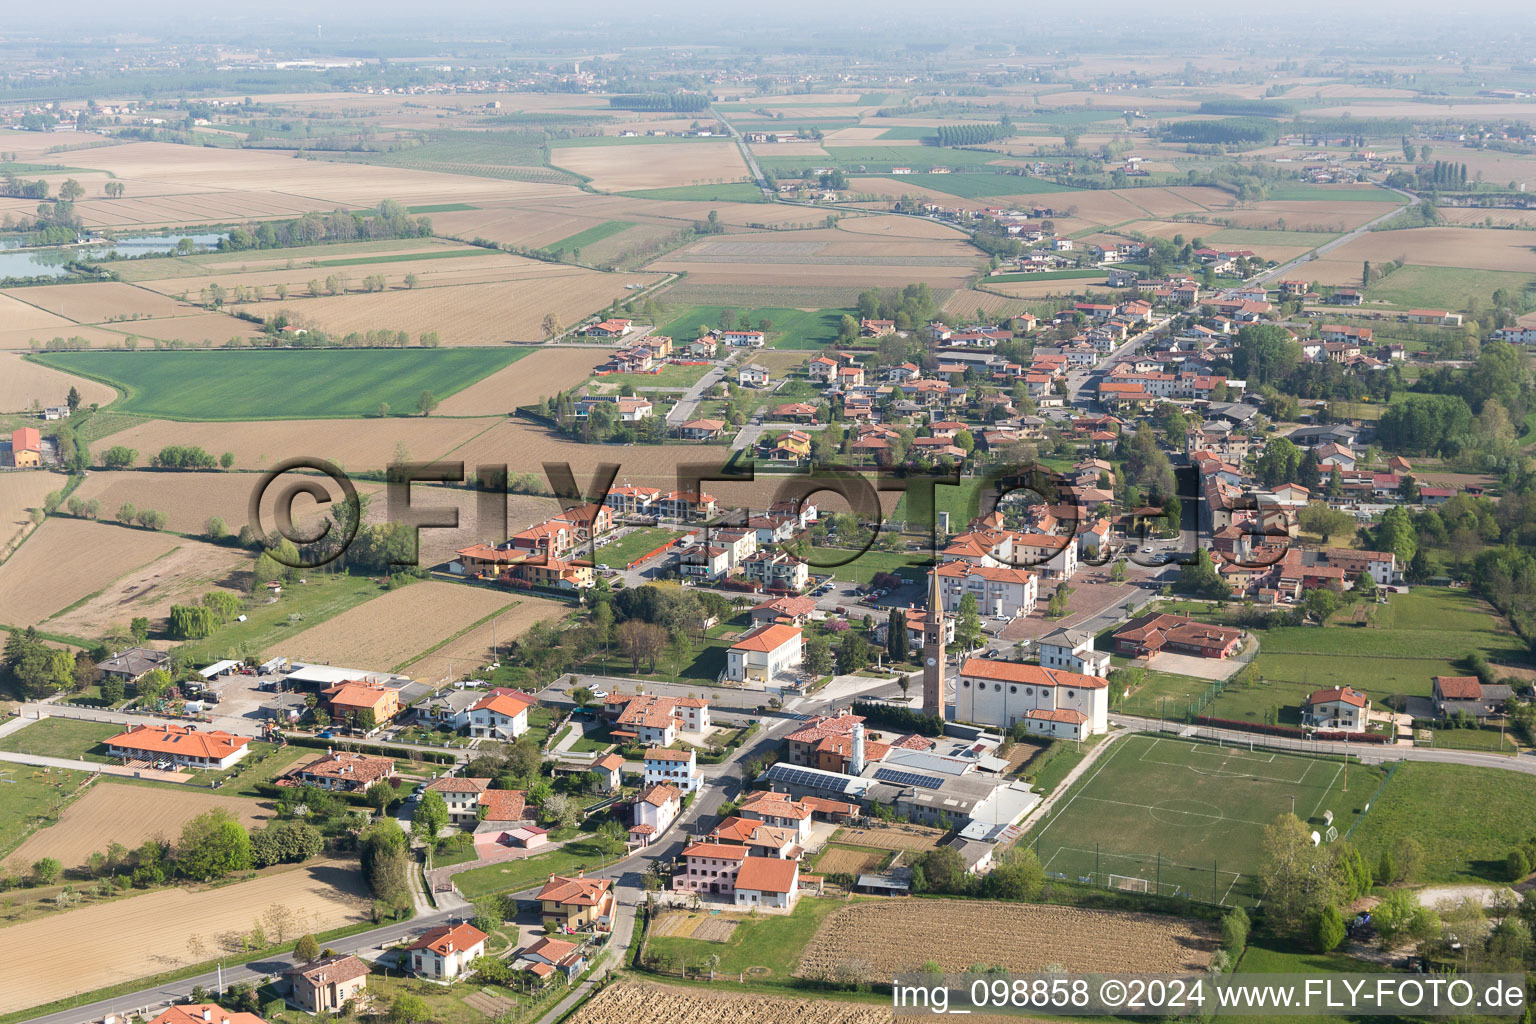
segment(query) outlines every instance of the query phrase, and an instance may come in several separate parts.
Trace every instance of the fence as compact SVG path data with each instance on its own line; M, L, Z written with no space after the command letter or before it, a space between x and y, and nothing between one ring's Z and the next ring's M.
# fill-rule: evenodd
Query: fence
M1155 719L1120 716L1115 724L1132 731L1166 733L1186 739L1291 752L1313 757L1336 756L1351 756L1363 763L1405 760L1409 748L1392 745L1343 741L1305 740L1254 732L1243 732L1206 725L1170 723Z

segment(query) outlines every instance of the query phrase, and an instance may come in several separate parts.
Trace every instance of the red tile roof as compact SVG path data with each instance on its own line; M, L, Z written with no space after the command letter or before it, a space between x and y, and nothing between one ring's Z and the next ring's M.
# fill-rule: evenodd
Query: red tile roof
M483 820L495 822L516 821L524 820L527 816L526 811L526 795L525 791L489 789L481 793L479 803L487 809Z
M1362 708L1369 702L1366 695L1350 687L1345 686L1316 691L1310 694L1307 700L1307 704L1317 704L1337 702L1347 703Z
M132 726L126 731L107 740L108 746L138 751L155 755L168 754L186 757L222 760L250 743L250 738L237 736L221 731L200 731L188 726L139 724Z
M541 901L552 901L562 905L583 906L596 906L601 902L611 886L611 880L552 875L549 880L535 898Z
M802 631L798 627L775 623L766 625L750 633L740 641L733 645L732 650L771 652L800 637Z
M1050 686L1064 686L1088 689L1107 688L1107 680L1101 677L1087 675L1030 664L975 658L970 658L961 666L960 675L1006 682Z
M736 875L735 888L776 893L790 893L795 887L799 864L793 860L763 857L746 857Z
M443 925L430 929L407 948L412 951L426 949L442 955L470 949L486 940L488 935L467 922L452 926Z

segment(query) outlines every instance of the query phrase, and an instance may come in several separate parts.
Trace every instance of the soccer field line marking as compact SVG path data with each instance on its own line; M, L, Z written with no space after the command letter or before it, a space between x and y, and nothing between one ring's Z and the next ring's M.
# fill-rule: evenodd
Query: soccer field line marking
M1309 819L1316 817L1323 803L1328 797L1342 770L1342 765L1336 767L1335 774L1323 791L1314 807Z
M1055 812L1036 836L1037 841L1045 835L1054 824L1090 786L1099 773L1119 754L1124 747L1118 747L1107 757L1103 758L1103 763L1086 779L1079 780L1071 797Z
M1176 761L1147 760L1144 756L1141 760L1147 763L1184 768L1190 771L1211 776L1222 776L1238 778L1250 778L1262 781L1287 785L1301 785L1300 779L1258 774L1244 769L1231 770L1211 769Z
M1226 890L1222 895L1220 905L1227 905L1230 896L1237 883L1242 878L1241 874L1235 874L1233 879Z
M1087 855L1096 857L1102 861L1115 860L1128 860L1142 863L1146 869L1151 871L1155 874L1158 863L1158 854L1124 853L1065 846L1058 848L1047 864L1052 863L1062 853ZM1164 858L1160 861L1163 871L1180 871L1204 874L1208 876L1213 869L1209 866L1198 866L1177 862ZM1230 876L1229 889L1242 879L1245 873L1216 867L1216 876ZM1121 871L1112 874L1130 874Z
M1151 817L1155 811L1212 819L1212 824L1225 821L1263 827L1266 823L1247 820L1230 816L1223 811L1217 814L1161 807L1157 805L1149 805L1086 795L1085 800L1100 802L1145 810Z

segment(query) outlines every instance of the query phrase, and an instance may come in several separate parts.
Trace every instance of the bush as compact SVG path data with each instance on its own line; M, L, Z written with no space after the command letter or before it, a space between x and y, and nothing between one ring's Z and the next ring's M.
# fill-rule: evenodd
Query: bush
M1531 865L1524 851L1517 849L1510 852L1506 861L1506 876L1509 881L1519 881L1531 872Z
M1240 955L1245 947L1249 931L1250 923L1247 914L1240 906L1223 916L1221 924L1222 948L1234 959Z
M1324 953L1332 951L1338 947L1345 937L1345 925L1340 911L1329 903L1313 915L1309 927L1311 940L1316 951Z

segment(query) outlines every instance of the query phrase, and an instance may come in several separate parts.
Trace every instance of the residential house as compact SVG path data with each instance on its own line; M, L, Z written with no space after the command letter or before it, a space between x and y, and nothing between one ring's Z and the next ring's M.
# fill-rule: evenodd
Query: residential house
M1445 310L1413 309L1404 316L1407 321L1413 323L1447 326L1461 326L1463 322L1462 314Z
M754 627L777 622L798 626L803 626L816 611L817 603L814 598L808 597L782 596L762 603L750 610L751 622Z
M249 754L250 738L216 730L202 731L189 726L137 724L104 741L109 755L127 760L156 763L166 761L177 767L185 767L222 770L230 767Z
M137 683L145 674L166 664L170 657L168 652L139 647L132 647L96 665L98 676L113 676L122 680L129 685Z
M1111 654L1106 651L1094 650L1095 637L1092 633L1061 627L1047 634L1037 642L1039 661L1043 668L1058 668L1085 675L1102 677L1107 675L1110 668Z
M594 337L621 337L630 333L633 328L633 320L615 318L605 320L589 325L585 330L586 335Z
M839 364L837 360L824 356L818 356L810 361L807 368L808 376L813 380L823 383L829 383L836 379L836 375Z
M569 983L584 972L589 964L589 958L581 945L545 935L515 953L512 966L519 970L525 970L542 980L558 975Z
M536 705L536 697L508 688L497 688L489 692L468 710L468 726L472 737L506 740L514 740L528 731L528 711Z
M285 974L289 983L288 1000L308 1013L339 1013L346 1003L365 989L371 968L355 955L346 954L330 956L290 968Z
M802 649L802 633L799 627L774 623L756 628L727 650L725 677L733 681L769 683L793 673L800 665Z
M361 792L377 781L390 782L397 777L394 759L344 751L328 751L308 763L289 771L285 777L298 784L315 786L322 789L345 792Z
M673 878L674 890L729 895L737 906L792 909L798 897L799 860L752 856L746 846L729 843L699 842L688 845L681 855L687 867Z
M214 1003L188 1003L169 1007L153 1018L148 1020L148 1024L266 1024L265 1020L254 1013L229 1011Z
M1324 730L1354 733L1361 733L1365 731L1370 708L1370 700L1364 693L1347 686L1314 691L1307 697L1301 708L1303 724Z
M1241 651L1243 635L1241 630L1198 622L1186 616L1157 613L1151 613L1131 620L1118 629L1112 636L1116 651L1128 657L1148 657L1161 652L1166 652L1218 659L1229 657Z
M1002 566L988 566L956 561L939 566L935 571L945 612L956 613L967 593L974 596L981 615L1012 618L1030 614L1037 603L1039 586L1037 574L1028 570Z
M765 333L759 330L727 330L720 333L721 340L732 347L742 347L759 348L765 345Z
M683 793L697 792L702 784L702 774L697 767L695 751L691 748L684 750L678 750L666 747L652 747L645 750L643 785L647 787L664 784L674 787Z
M726 425L725 420L703 418L690 420L682 424L679 430L680 437L689 440L708 441L718 439Z
M42 448L40 431L32 427L22 427L13 431L11 436L12 454L12 465L18 468L39 468L42 463Z
M862 319L860 323L860 334L864 337L880 337L895 333L896 329L894 320L868 319Z
M1326 470L1330 470L1334 466L1345 472L1352 471L1356 468L1357 458L1354 452L1349 448L1337 443L1330 442L1319 446L1313 450L1320 466Z
M1444 718L1465 715L1481 719L1503 714L1503 704L1513 695L1509 686L1499 684L1484 684L1475 676L1454 677L1434 676L1432 682L1432 700L1437 716Z
M338 722L356 723L356 727L369 731L390 721L400 712L399 690L378 684L357 680L348 680L324 689L322 693L331 717Z
M767 386L771 378L767 368L757 364L748 364L738 369L738 382L741 386L759 388Z
M781 551L769 549L759 551L747 558L742 564L743 573L746 579L759 585L767 592L793 594L803 590L809 581L809 570L806 563Z
M587 879L582 872L573 877L551 875L535 897L548 930L577 931L606 926L612 917L616 902L611 879Z
M449 982L466 973L474 960L484 953L488 935L467 922L455 925L441 925L429 929L406 948L410 969L420 977Z
M648 845L658 836L665 832L681 811L683 793L673 786L661 782L647 786L636 799L633 810L633 819L629 831L630 839L642 846Z
M623 769L625 765L625 760L619 753L610 753L592 764L590 772L598 781L598 787L600 791L610 793L617 792L622 786Z
M481 795L490 789L492 779L442 776L427 784L427 791L440 793L446 804L451 821L458 826L474 825L479 819Z
M674 742L678 732L703 733L711 729L708 698L677 698L638 694L614 693L605 698L603 713L616 727L613 734L623 739L633 739L640 743L666 747Z

